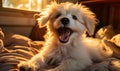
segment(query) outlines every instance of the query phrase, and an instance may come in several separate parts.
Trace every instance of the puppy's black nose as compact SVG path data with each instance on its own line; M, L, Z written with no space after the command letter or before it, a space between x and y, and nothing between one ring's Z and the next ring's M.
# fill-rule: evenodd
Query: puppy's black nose
M23 67L21 67L20 66L19 71L25 71L27 70Z
M63 25L65 25L69 24L70 20L69 22L69 19L64 17L65 18L63 18L60 20Z

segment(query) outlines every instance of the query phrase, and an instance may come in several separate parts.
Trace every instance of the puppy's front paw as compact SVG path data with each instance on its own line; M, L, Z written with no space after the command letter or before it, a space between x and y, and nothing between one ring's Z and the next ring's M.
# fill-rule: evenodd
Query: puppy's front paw
M57 70L54 69L50 69L45 71L57 71ZM58 71L59 71L59 70Z
M102 62L91 66L84 71L109 71L109 62L105 61L106 62Z
M91 66L84 71L120 71L120 60L115 58L110 58L106 59L106 60L102 62Z
M34 64L27 62L21 62L18 66L19 71L36 71L36 66Z

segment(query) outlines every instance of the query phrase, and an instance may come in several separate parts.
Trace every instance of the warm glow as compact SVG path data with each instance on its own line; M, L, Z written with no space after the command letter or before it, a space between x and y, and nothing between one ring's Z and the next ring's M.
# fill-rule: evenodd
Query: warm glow
M116 60L114 60L113 62L112 60L112 65L116 68L120 68L120 61Z
M29 11L40 11L42 8L44 8L45 4L47 4L47 3L44 3L44 2L48 2L44 0L44 2L43 2L43 0L2 0L2 5L3 7L7 7L7 8L14 8L14 9L29 10ZM43 3L44 3L44 4Z
M37 3L40 4L41 0L37 0Z

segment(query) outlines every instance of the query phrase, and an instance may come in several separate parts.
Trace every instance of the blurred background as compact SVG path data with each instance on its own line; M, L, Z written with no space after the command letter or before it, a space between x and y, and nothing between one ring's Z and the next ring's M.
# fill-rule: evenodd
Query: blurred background
M2 0L2 6L8 8L12 8L25 10L34 11L41 11L39 10L43 8L52 1L55 1L59 3L68 1L71 2L75 2L73 3L83 1L81 0Z

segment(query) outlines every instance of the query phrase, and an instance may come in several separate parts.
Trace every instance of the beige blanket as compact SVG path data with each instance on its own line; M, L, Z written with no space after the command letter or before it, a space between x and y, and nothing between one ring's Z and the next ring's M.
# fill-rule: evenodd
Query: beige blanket
M6 33L5 35L2 31L2 29L0 29L0 71L17 71L17 65L20 61L24 61L28 60L33 56L38 53L43 45L44 42L42 41L33 41L27 37L21 35L10 33Z
M32 57L39 52L42 47L44 43L43 41L33 41L29 38L21 35L10 33L3 33L2 29L0 29L0 71L18 71L18 66L17 68L18 63L22 61L26 61L30 59ZM120 60L115 58L110 58L102 62L93 64L92 66L86 68L85 71L120 71ZM115 36L112 40L111 38L112 43L116 43L118 45L114 45L119 48L120 40L116 40L119 39L120 39L120 38ZM115 48L113 44L106 44L106 46L109 46ZM119 58L120 58L119 55L120 57L120 52L118 52L116 57Z

